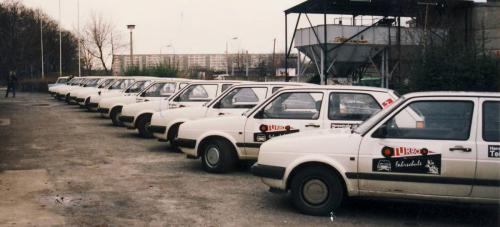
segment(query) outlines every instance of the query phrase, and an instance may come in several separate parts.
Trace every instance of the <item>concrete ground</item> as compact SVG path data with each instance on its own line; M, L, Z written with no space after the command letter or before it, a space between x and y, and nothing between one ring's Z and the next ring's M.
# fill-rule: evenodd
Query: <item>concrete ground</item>
M155 140L138 139L134 131L113 127L110 120L100 118L97 113L90 113L54 100L46 94L35 94L19 93L16 99L0 97L0 226L55 226L59 225L92 226L161 226L165 225L206 226L320 226L328 225L345 226L365 226L369 225L394 226L498 226L500 213L498 207L465 204L357 199L350 200L333 217L314 217L300 214L290 204L287 195L270 193L265 186L244 167L238 171L223 175L206 174L201 168L200 162L186 159L184 155Z

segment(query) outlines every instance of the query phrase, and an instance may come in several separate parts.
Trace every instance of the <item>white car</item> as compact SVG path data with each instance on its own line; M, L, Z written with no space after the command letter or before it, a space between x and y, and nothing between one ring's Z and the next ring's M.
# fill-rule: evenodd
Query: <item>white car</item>
M86 107L90 101L90 96L99 92L99 91L103 91L105 90L115 82L118 78L112 77L107 77L96 86L87 88L87 89L75 91L72 95L76 96L75 97L75 101L82 107Z
M65 85L70 79L70 77L66 76L62 76L64 77L58 77L58 78L54 83L50 84L48 84L48 91L50 95L55 95L55 93L51 90L54 88L58 86Z
M151 86L146 90L142 92L138 99L138 103L135 103L123 106L122 111L122 115L118 118L128 129L137 129L140 136L147 138L152 138L153 136L149 129L152 115L156 112L169 109L197 106L201 106L215 98L232 85L242 83L242 81L235 81L225 80L221 81L212 80L208 81L197 81L189 84L172 96L170 91L175 88L165 88L165 86L161 84Z
M157 82L169 82L175 84L173 91L172 89L170 95L176 92L189 83L189 80L184 79L168 78L157 78L153 79L144 79L138 80L132 85L127 89L125 90L121 96L105 98L101 99L99 103L97 111L104 117L111 118L113 125L118 126L124 125L119 121L119 116L121 116L121 112L124 105L135 103L137 102L138 95L143 91L147 89L152 83Z
M262 143L272 138L287 134L318 129L353 128L390 103L397 99L397 95L392 90L377 88L349 86L312 86L308 87L285 88L280 90L261 104L242 115L217 118L208 118L186 122L180 126L176 143L189 158L200 158L204 169L209 172L219 173L228 171L235 165L238 160L256 160Z
M53 88L51 88L51 93L52 91L55 95L54 97L59 100L63 100L66 96L68 92L69 91L75 88L78 88L82 86L88 79L89 78L83 77L76 77L72 79L65 85L57 86Z
M113 97L118 96L131 85L134 83L137 78L131 77L123 77L117 79L108 87L104 89L98 91L90 95L89 100L86 106L90 111L95 111L97 110L99 101L103 98L109 97Z
M354 130L347 130L334 132L320 131L308 133L300 133L270 140L261 146L258 161L252 168L253 174L261 177L263 182L274 190L291 191L292 202L303 214L322 215L330 213L340 206L344 197L372 196L410 199L443 200L467 202L500 202L500 93L436 92L424 92L405 95L389 107L377 113ZM419 120L406 117L409 112L419 114Z
M108 80L110 80L106 77L100 77L98 78L93 78L87 79L87 80L81 87L73 89L72 90L68 92L66 101L70 104L78 104L78 96L81 94L86 94L96 90L100 85Z
M244 112L262 102L267 98L280 89L289 86L299 86L312 85L305 83L275 82L255 82L235 85L230 88L206 105L200 106L171 109L154 113L151 119L151 125L149 129L155 137L163 141L170 141L171 145L175 147L175 140L180 125L186 121L209 117L213 117L235 115L240 115Z

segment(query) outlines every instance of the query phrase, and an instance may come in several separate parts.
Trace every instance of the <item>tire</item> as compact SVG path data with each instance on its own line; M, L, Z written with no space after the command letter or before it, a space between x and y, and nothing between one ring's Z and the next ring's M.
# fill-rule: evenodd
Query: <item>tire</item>
M308 167L301 170L291 179L291 197L293 205L301 212L305 214L318 216L322 215L326 215L335 210L340 206L344 196L343 184L335 172L325 167Z
M122 122L119 119L119 118L121 115L121 107L114 107L110 112L110 117L114 126L120 126L118 127L124 126Z
M144 138L153 138L153 134L149 131L147 127L150 125L151 121L151 116L149 115L143 115L142 117L141 115L137 121L137 128L140 136Z
M177 123L172 126L168 132L167 136L167 140L169 141L171 147L173 148L177 148L178 146L175 141L178 135L179 128L182 123Z
M91 98L87 97L84 102L85 108L88 108L86 109L90 112L93 110L89 107L90 99Z
M214 139L208 141L203 147L202 155L201 160L204 170L211 173L224 173L228 172L234 168L237 161L236 153L233 146L227 141L220 139Z
M70 94L68 94L70 93L66 94L64 101L69 104L69 98Z

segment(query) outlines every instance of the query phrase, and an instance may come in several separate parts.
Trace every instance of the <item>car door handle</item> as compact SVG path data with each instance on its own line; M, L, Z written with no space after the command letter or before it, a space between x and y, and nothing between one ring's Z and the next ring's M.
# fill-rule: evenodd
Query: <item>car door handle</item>
M448 151L460 151L467 152L471 152L472 149L471 148L467 148L460 146L456 146L448 149L450 150Z
M225 113L218 113L219 116L221 116L225 115Z
M314 124L313 123L305 125L305 127L311 127L318 128L321 126L318 124Z
M145 99L144 102L146 102L151 101L149 99Z

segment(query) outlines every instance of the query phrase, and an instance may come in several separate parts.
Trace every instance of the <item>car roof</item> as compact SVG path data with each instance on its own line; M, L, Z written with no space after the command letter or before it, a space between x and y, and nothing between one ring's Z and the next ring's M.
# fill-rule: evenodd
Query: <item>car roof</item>
M475 92L455 91L431 91L427 92L417 92L405 94L403 97L405 98L426 97L435 97L433 96L440 97L444 96L449 97L491 97L500 98L500 92Z
M252 86L256 85L269 86L269 85L274 86L272 85L279 86L285 86L283 87L290 86L314 86L314 84L307 83L291 82L279 82L275 81L271 82L257 82L249 81L251 82L246 82L242 84L238 84L234 85L235 87L240 86Z
M351 90L362 91L383 92L394 92L393 90L389 89L376 87L362 86L358 86L338 85L312 85L312 86L292 87L283 88L282 90L289 90L306 89L327 90Z

